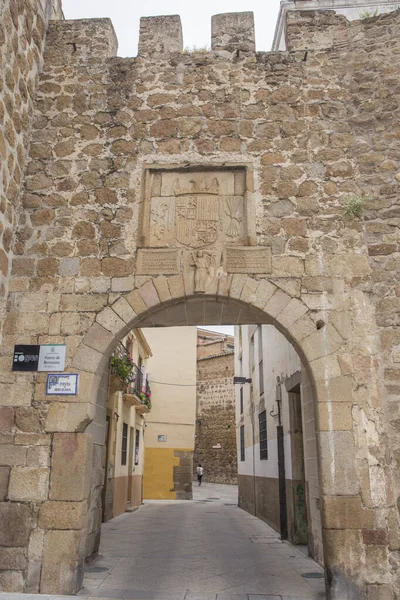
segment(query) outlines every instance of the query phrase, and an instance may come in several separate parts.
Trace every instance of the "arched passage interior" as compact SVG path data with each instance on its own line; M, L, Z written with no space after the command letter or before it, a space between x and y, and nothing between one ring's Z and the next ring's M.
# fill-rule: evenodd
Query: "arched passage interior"
M92 402L99 402L99 395L103 397L107 389L108 360L119 341L133 328L165 328L178 326L209 325L252 325L260 328L263 324L278 329L277 336L283 335L286 339L284 341L295 347L301 358L303 387L307 395L307 401L312 403L315 409L313 378L312 371L299 341L284 325L267 313L245 302L233 298L202 295L175 299L158 304L140 314L115 333L99 359L93 391ZM308 510L310 544L315 558L322 562L323 558L321 526L320 516L315 509L312 514ZM86 552L90 554L98 548L100 534L100 523L98 519L90 518L89 514L87 534L89 542ZM292 402L296 401L296 393L300 394L300 380L282 382ZM104 425L104 412L98 411L93 421L86 431L93 433L97 427ZM307 446L313 443L316 447L315 430L315 415L307 427L313 439L308 441ZM92 511L96 512L99 494L94 495L92 488L91 493ZM94 469L101 471L103 466L95 452ZM312 484L315 488L318 484L318 474L314 469ZM246 502L242 499L243 507L254 514L252 507L246 506ZM100 474L91 479L98 483L102 480ZM89 344L94 345L89 332ZM312 458L316 465L315 454ZM305 540L304 535L298 541ZM292 456L294 463L297 456ZM104 503L105 497L103 493L102 502ZM301 451L298 446L296 452Z

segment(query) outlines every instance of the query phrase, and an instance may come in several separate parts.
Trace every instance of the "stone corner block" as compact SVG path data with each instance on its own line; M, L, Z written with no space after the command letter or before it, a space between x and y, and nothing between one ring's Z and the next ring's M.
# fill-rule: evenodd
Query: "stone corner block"
M82 540L83 536L81 531L67 531L54 530L46 532L44 540L43 558L40 594L74 595L78 592L82 584L83 576L83 571Z
M89 494L90 482L90 476L92 465L92 436L82 433L56 433L54 436L49 500L75 501L77 502L86 500Z

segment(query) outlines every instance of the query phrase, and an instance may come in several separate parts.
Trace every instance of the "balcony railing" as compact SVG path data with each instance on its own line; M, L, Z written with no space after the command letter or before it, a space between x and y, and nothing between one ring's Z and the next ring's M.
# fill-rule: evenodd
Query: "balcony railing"
M139 405L143 405L149 409L151 408L151 391L149 383L139 368L128 355L127 351L123 344L119 344L112 358L111 363L112 372L119 377L125 386L124 387L124 394L136 397Z
M132 381L128 384L126 389L128 393L133 393L137 395L144 392L143 385L143 374L139 368L135 364L132 371Z

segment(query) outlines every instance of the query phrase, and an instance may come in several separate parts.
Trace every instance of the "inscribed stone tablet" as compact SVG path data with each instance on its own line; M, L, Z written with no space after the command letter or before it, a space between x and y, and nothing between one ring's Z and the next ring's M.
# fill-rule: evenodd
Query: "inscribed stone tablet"
M228 273L254 273L263 274L271 272L271 252L270 248L244 247L230 247L226 249L226 269Z
M177 249L138 249L137 272L138 275L177 274L179 273L179 262L178 264L179 252Z

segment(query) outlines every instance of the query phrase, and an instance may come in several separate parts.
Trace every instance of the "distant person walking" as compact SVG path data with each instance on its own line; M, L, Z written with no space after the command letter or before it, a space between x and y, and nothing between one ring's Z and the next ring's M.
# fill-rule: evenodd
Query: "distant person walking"
M199 464L196 470L197 474L198 486L201 486L203 474L203 467Z

